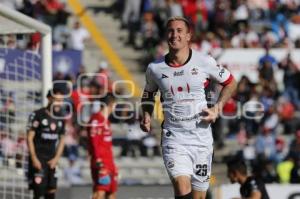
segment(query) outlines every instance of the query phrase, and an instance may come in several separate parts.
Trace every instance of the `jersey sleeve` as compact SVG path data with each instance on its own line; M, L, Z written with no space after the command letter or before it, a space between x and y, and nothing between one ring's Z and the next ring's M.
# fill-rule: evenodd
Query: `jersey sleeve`
M97 159L96 160L101 158L101 146L99 146L100 141L101 143L102 135L102 130L103 130L102 126L100 126L98 119L94 117L92 117L89 123L88 134L89 141L91 152L92 159L93 158Z
M146 80L145 91L152 92L156 92L158 89L158 87L156 83L153 78L153 74L152 72L151 65L149 65L146 71Z
M231 73L225 68L216 62L216 60L210 56L208 56L208 58L206 60L207 74L208 72L209 77L214 79L220 83L221 85L225 86L231 82L234 79Z
M28 118L27 127L27 132L29 132L31 130L36 131L40 124L40 121L38 119L37 114L36 112L32 112L29 116Z

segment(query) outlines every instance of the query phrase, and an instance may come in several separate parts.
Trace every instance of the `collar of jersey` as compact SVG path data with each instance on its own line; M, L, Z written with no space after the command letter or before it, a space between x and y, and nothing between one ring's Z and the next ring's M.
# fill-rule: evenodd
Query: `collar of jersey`
M165 54L165 63L169 66L173 68L176 68L181 67L187 64L190 60L192 56L192 51L193 50L189 49L189 55L186 61L182 64L178 64L174 65L176 64L171 64L169 58L169 52L166 56Z

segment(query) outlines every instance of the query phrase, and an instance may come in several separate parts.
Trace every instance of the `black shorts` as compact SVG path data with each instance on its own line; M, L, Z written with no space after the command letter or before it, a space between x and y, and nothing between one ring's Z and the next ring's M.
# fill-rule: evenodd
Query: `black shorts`
M42 166L42 171L39 171L32 166L32 164L31 160L29 160L28 175L28 177L29 189L32 190L39 192L42 196L43 195L48 191L46 190L56 189L57 185L57 180L56 173L55 169L51 169L47 163L47 161L41 161L40 159Z

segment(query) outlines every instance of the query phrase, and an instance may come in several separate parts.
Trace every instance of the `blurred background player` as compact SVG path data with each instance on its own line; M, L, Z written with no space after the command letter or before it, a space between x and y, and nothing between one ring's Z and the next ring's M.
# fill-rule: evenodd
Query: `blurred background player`
M108 119L109 116L113 111L115 104L115 100L114 95L108 94L103 101L100 106L98 111L92 115L90 120L88 129L89 141L89 150L91 157L91 171L93 182L93 199L116 199L117 183L117 172L115 164L113 159L112 142L112 132L109 120Z
M33 189L34 193L34 199L38 199L42 197L46 199L54 199L57 185L56 168L58 162L63 152L64 146L64 122L60 113L63 100L64 99L62 90L54 89L48 92L48 104L47 106L33 112L29 117L27 138L30 157L29 158L29 167L28 171L29 189Z
M242 199L269 199L269 196L265 187L265 186L264 182L260 179L256 178L257 177L247 175L247 168L245 162L240 160L232 160L227 163L228 170L227 175L228 173L228 178L230 179L231 183L238 183L241 185L240 190L240 192Z
M167 22L166 26L167 40L169 47L169 53L162 59L150 63L146 72L146 84L142 100L143 118L141 124L141 128L145 131L150 132L150 124L153 107L149 103L153 102L155 92L160 91L163 103L164 121L162 125L162 147L164 163L173 184L175 197L177 199L205 199L210 179L213 148L213 139L210 124L215 122L221 111L224 105L231 96L236 87L236 83L230 72L221 66L211 57L206 54L200 53L190 48L190 41L192 36L189 21L182 17L171 17ZM218 99L214 107L208 108L209 102L206 100L205 89L208 79L215 79L223 86Z

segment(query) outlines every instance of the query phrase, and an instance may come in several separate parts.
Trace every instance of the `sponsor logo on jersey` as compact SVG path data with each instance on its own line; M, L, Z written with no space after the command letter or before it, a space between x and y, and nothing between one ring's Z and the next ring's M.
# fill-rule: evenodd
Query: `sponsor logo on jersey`
M165 135L167 136L165 137L170 137L172 133L169 131L167 131Z
M191 71L192 76L193 75L197 75L198 73L198 69L197 68L193 68Z
M170 117L170 121L174 122L185 121L191 121L199 118L200 116L201 118L201 113L198 113L194 115L189 117L177 117L179 116L175 117L175 116Z
M48 120L47 119L43 119L42 122L43 125L46 126L48 125Z
M46 140L57 140L58 138L58 134L48 133L42 133L41 137Z
M56 129L56 124L55 123L51 123L50 125L50 129L53 131L57 130Z
M168 78L168 76L164 74L163 73L161 78L163 78L161 79Z
M223 67L219 73L219 76L222 77L225 72L225 69Z
M180 70L182 71L175 71L174 73L174 77L177 76L183 76L184 74L184 70Z
M167 162L167 166L170 170L171 169L175 166L174 160L170 160Z

